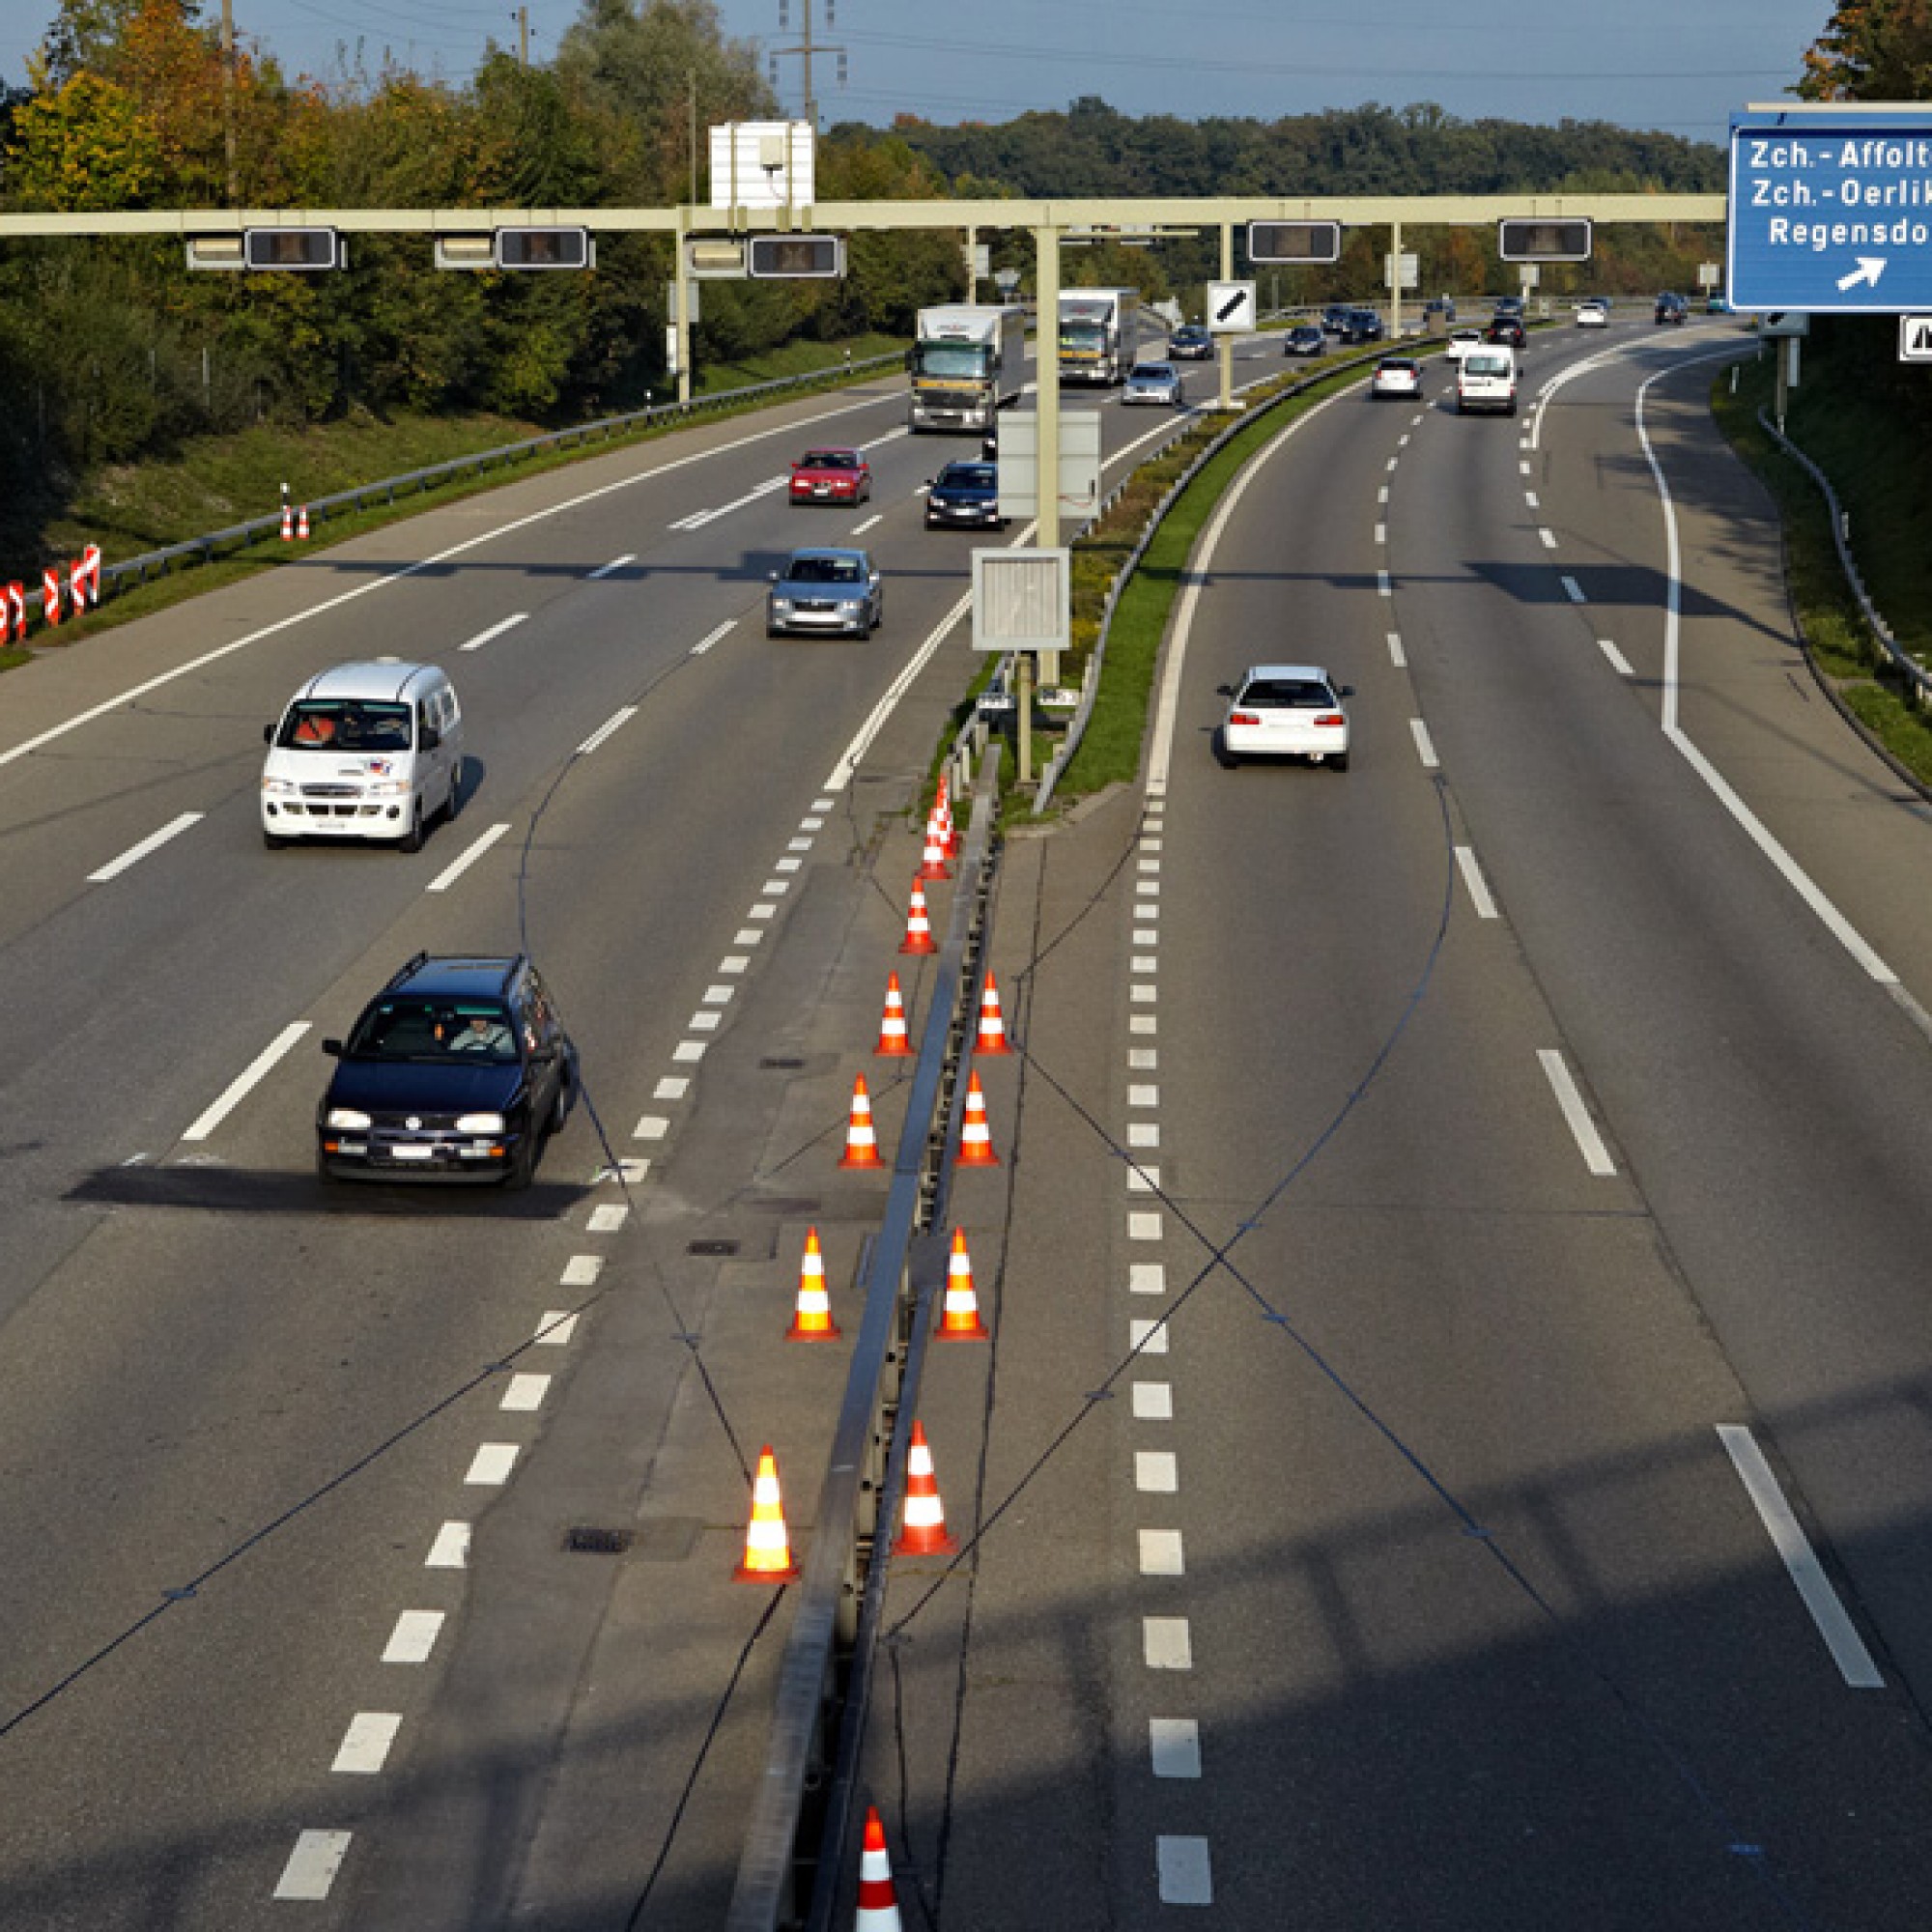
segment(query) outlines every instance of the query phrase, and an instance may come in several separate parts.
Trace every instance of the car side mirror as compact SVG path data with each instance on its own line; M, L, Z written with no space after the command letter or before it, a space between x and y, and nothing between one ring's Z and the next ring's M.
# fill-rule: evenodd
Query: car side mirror
M1350 685L1343 684L1336 689L1339 697L1349 697L1355 695L1355 689Z
M875 569L869 573L868 582L875 587L881 582L881 573Z
M1228 684L1221 684L1216 687L1216 695L1228 697L1234 697L1234 688Z
M343 1053L343 1042L340 1038L325 1037L321 1043L321 1048L325 1055L333 1058L340 1058Z
M271 744L274 736L275 725L271 723L263 726L263 739L265 743Z

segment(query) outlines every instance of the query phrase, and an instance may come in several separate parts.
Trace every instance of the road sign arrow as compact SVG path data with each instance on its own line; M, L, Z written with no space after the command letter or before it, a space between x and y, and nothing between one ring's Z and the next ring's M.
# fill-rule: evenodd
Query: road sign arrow
M1888 258L1859 257L1857 270L1838 279L1836 285L1840 292L1844 292L1861 284L1867 284L1875 288L1887 266Z

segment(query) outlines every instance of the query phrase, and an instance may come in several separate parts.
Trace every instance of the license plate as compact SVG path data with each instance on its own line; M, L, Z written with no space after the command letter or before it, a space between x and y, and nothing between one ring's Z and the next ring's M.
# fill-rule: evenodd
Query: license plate
M435 1149L429 1146L408 1145L399 1145L391 1148L389 1151L392 1158L400 1161L428 1160L434 1158Z

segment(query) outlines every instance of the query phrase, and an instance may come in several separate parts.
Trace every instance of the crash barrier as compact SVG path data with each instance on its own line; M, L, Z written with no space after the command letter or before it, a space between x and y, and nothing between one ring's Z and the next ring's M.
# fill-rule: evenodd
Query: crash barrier
M377 502L392 506L400 494L425 493L445 482L553 451L616 439L661 424L683 423L750 400L841 381L852 374L903 365L903 352L895 351L802 374L720 391L684 402L661 404L450 460L309 501L301 510L320 524L333 510L355 514ZM97 547L90 547L89 604L172 573L176 567L209 563L224 552L242 551L259 540L280 536L286 526L288 509L279 506L274 512L101 568ZM39 592L26 593L21 600L53 625L73 611L62 610L58 576L48 573ZM17 628L15 642L26 634Z
M859 1754L875 1662L889 1565L881 1559L907 1492L911 1457L917 1397L939 1297L956 1281L944 1230L951 1173L947 1151L959 1131L989 931L1001 745L980 738L982 747L946 937L936 957L931 1000L908 1083L908 1104L879 1231L869 1237L861 1269L866 1286L863 1313L779 1677L767 1756L757 1784L725 1924L733 1932L776 1932L781 1925L828 1932L847 1846L858 1822ZM965 798L970 725L948 755L950 790Z
M1776 427L1767 411L1761 408L1756 418L1766 433L1809 474L1824 495L1829 509L1833 532L1841 567L1867 625L1894 668L1909 680L1914 702L1921 709L1932 709L1932 675L1904 650L1873 602L1862 580L1850 546L1850 521L1828 476L1804 452Z

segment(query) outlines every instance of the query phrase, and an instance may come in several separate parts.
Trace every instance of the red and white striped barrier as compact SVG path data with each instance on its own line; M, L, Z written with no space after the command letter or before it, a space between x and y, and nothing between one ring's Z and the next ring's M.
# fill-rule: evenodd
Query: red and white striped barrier
M84 611L91 605L99 607L101 554L99 546L90 544L80 558L70 566L70 582L72 610L76 614Z
M16 643L25 641L27 634L25 588L21 582L13 582L6 585L4 591L4 606L0 608L0 642L10 638Z
M43 572L43 616L48 626L58 626L62 618L61 588L61 576L57 566L48 566Z

